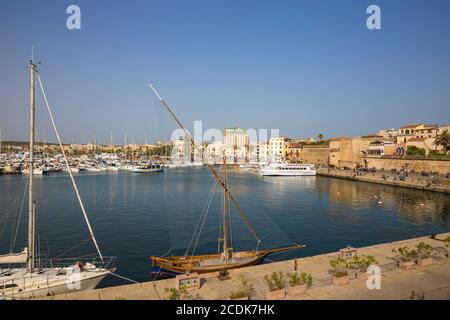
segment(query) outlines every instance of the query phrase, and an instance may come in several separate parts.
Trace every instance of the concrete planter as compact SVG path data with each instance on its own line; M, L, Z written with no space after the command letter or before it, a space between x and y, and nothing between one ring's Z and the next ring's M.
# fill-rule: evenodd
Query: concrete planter
M308 288L309 287L305 284L302 285L292 286L288 288L288 290L287 294L293 296L301 295L301 294L305 293Z
M357 275L356 274L358 280L367 280L371 274L367 272L358 272Z
M428 266L433 264L433 260L430 256L429 258L418 259L417 263L418 265L423 267Z
M341 286L347 284L349 281L349 276L347 275L339 277L333 276L333 277L332 281L334 285Z
M286 294L285 289L279 289L281 290L270 291L266 293L266 300L280 300L284 298Z
M415 265L415 262L413 261L400 261L399 264L399 268L402 270L407 271L413 269Z

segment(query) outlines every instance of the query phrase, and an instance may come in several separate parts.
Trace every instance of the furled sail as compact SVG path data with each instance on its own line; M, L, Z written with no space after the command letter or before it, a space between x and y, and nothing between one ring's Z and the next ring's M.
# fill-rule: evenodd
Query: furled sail
M27 262L28 254L28 250L27 248L23 248L25 249L20 253L12 253L8 254L0 255L0 264L16 264L25 263Z

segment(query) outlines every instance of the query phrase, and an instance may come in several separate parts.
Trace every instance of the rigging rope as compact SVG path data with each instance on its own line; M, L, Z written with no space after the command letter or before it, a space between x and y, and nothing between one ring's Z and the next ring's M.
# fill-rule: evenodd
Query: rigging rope
M211 198L210 196L209 202L206 209L201 227L199 231L198 235L194 248L193 247L191 258L189 262L193 261L192 260L192 257L195 253L196 248L197 248L201 233L203 229L210 206L212 202L213 197L217 184L218 183L214 184L214 187L211 193Z
M19 232L18 229L19 229L22 215L25 197L25 193L27 189L28 185L28 180L26 180L26 182L24 186L24 188L21 206L18 219L14 236L13 240L10 246L10 252L13 252L15 247L16 242L18 233Z
M221 248L222 230L222 225L223 213L222 215L223 209L223 192L221 195L221 202L220 200L221 205L219 208L218 214L219 224L219 228L218 245L218 249L217 253L220 253L221 250L220 246Z
M92 228L89 221L87 214L76 184L65 153L64 149L62 145L61 139L55 123L51 109L46 96L45 92L39 73L37 72L37 76L39 84L45 101L55 133L57 137L58 141L64 160L65 165L73 186L75 192L83 214L86 223L92 240L100 257L103 263L104 259L97 242Z
M79 247L91 239L88 238L82 241L78 244L72 247L60 254L53 258L53 259L57 259L62 256L75 249Z
M208 202L210 202L217 184L217 182L215 182L215 183L212 187L208 196L207 201L206 201L201 214L198 221L193 234L190 241L187 249L185 253L185 257L187 256L191 246L194 239L203 216L204 215L206 211L205 211L208 205Z
M125 277L113 272L110 272L110 274L117 277L127 281L131 282L135 284L140 284L142 287L142 284L141 283L131 279Z
M234 248L233 231L232 218L231 213L231 209L229 205L229 204L227 205L228 209L229 224L230 238L230 243L231 247L233 250L233 252L235 248ZM228 201L229 203L229 198Z
M156 288L156 284L152 283L153 287L153 288L155 292L158 297L159 300L161 300L161 298ZM153 278L153 281L152 282L156 280L157 280L158 277L161 271L161 268L159 268L158 272L156 274ZM160 257L163 257L169 254L172 250L171 247L165 254Z
M26 189L27 191L28 181L27 179L26 182L24 185L23 195L22 200L21 207L19 212L19 216L17 222L16 230L15 231L14 238L11 244L10 245L10 253L13 253L14 251L15 246L16 242L21 219L24 204ZM9 263L8 266L9 269L11 267L11 263Z
M0 236L2 236L5 228L8 223L8 219L9 220L11 216L13 211L17 210L17 208L19 205L19 199L22 188L20 184L16 192L14 199L5 215L1 217L0 218ZM6 222L4 223L3 224L3 219ZM14 225L13 222L12 225ZM11 235L10 238L11 240Z
M222 179L212 165L205 162L207 167L224 190L227 194L231 202L238 212L239 215L250 231L257 242L261 242L261 241L255 230L250 223L246 217L244 213L235 200L233 196ZM162 98L151 84L149 84L150 87L160 100L163 105L174 119L180 127L184 132L187 137L189 137L191 144L193 145L197 152L201 154L201 150L197 146L193 138L173 112L163 98Z
M53 264L51 255L50 248L47 237L46 240L46 244L48 252L50 264L51 268L53 268Z

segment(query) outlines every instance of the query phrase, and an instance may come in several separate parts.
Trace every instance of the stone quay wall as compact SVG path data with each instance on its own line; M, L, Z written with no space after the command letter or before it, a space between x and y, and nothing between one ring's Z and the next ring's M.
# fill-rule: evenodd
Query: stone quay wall
M450 159L417 159L395 158L388 158L384 157L380 158L370 157L364 157L363 161L368 168L375 168L378 170L382 169L386 170L390 170L394 169L399 170L405 170L409 172L413 171L418 172L423 171L432 172L436 172L442 174L450 173Z

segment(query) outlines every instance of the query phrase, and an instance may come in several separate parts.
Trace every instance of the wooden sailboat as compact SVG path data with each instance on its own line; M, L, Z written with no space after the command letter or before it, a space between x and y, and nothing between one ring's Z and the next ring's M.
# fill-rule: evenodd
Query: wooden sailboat
M239 268L254 265L258 263L268 255L274 253L297 249L304 248L304 245L295 245L272 249L260 250L261 241L256 232L245 216L242 210L238 205L230 191L227 184L227 175L226 156L224 153L223 160L223 180L212 165L205 163L208 168L217 182L223 188L223 238L218 240L223 242L222 253L203 255L190 255L186 254L182 256L159 257L151 256L153 273L177 274L188 273L204 273L221 271ZM229 245L229 240L228 205L229 201L234 206L243 221L247 226L255 239L257 244L255 250L247 251L239 251L235 252ZM185 133L186 137L189 137L192 145L197 147L192 137L182 124L168 105L151 84L150 87L166 109Z

